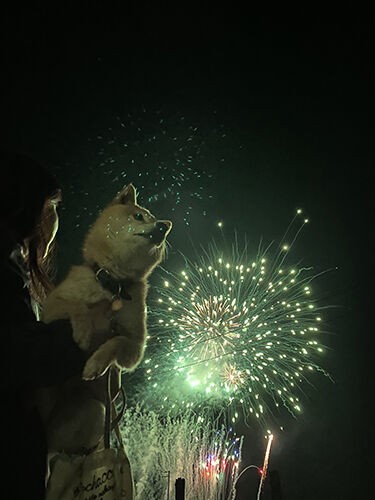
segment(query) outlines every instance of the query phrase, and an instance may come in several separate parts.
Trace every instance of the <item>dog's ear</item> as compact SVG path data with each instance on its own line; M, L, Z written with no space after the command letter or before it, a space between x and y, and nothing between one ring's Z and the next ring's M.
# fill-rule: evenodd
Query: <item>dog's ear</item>
M111 204L125 204L129 203L136 204L137 200L137 196L136 189L133 184L130 184L126 186L116 195Z

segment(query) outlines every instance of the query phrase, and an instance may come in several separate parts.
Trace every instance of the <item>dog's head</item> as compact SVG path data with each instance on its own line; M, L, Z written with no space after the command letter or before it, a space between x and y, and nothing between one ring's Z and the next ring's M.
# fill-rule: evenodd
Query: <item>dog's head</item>
M172 222L168 220L159 220L147 209L138 205L136 190L133 185L129 184L122 189L102 212L92 226L86 237L83 249L83 255L86 262L90 264L96 264L106 269L117 278L141 279L147 276L161 261L165 252L166 238L172 227Z

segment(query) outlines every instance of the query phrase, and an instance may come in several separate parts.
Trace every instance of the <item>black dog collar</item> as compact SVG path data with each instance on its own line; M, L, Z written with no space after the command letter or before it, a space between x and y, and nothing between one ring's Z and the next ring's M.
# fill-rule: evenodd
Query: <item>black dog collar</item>
M113 295L113 299L117 299L132 300L132 298L126 289L132 282L128 280L118 280L113 277L107 270L94 264L93 269L95 273L96 278L100 283L102 287L110 291Z

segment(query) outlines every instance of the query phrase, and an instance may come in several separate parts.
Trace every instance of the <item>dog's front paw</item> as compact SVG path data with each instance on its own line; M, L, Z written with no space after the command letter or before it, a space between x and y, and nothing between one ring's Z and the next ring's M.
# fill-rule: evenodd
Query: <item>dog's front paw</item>
M108 369L110 365L109 360L105 359L97 350L87 361L84 367L82 375L82 380L93 380L103 375Z

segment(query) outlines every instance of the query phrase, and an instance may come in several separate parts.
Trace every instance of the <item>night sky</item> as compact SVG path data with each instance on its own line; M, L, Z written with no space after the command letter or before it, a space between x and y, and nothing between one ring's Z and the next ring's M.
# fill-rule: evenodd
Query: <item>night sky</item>
M371 487L371 459L373 388L370 370L372 331L369 315L370 301L372 215L373 121L373 23L362 13L331 22L304 16L297 22L281 23L237 11L205 12L184 7L172 14L152 8L104 9L97 7L71 11L58 8L1 13L2 139L4 146L28 153L56 171L64 190L59 239L60 275L64 274L71 263L80 263L79 247L84 231L102 204L108 201L123 182L134 181L143 202L151 195L146 189L142 198L142 180L129 178L136 169L158 177L157 159L176 166L179 158L192 163L191 178L182 180L179 190L167 191L161 181L155 191L156 198L149 208L161 218L170 218L174 223L168 260L172 266L174 258L191 240L198 246L217 233L218 220L257 243L261 237L270 241L281 237L296 208L302 207L311 221L296 245L296 260L313 265L317 272L333 269L318 281L315 292L324 304L335 305L324 314L330 334L323 340L330 348L324 358L324 365L332 374L335 384L323 377L314 378L315 389L308 389L302 416L288 421L284 431L274 441L269 468L279 472L284 500L310 500L371 498L364 493ZM265 444L262 434L240 427L237 432L246 434L242 466L262 463ZM251 470L238 483L238 500L255 499L257 483ZM268 487L263 498L272 498ZM129 168L126 178L118 175Z

